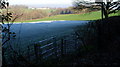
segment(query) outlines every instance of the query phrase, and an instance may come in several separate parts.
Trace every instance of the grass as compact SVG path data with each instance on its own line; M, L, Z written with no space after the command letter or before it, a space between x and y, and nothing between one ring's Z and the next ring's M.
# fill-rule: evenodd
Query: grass
M63 15L59 15L48 17L41 19L34 20L24 21L27 22L32 22L41 21L45 21L58 20L94 20L101 19L101 12L99 11L95 11L97 12L93 12L82 14L69 14ZM110 14L110 16L114 16L119 14L117 13L113 14Z
M101 16L100 11L96 11L98 12L94 12L83 14L68 14L64 15L66 14L60 15L59 15L48 17L42 19L32 20L24 21L27 22L32 22L41 21L45 21L58 20L94 20L102 18L99 16Z
M92 12L81 14L67 14L59 15L48 17L41 19L32 20L24 21L22 22L34 22L43 21L47 21L60 20L73 20L71 21L76 20L94 20L101 19L101 11L95 11L97 12ZM111 14L108 16L113 16L120 15L119 13L117 13L113 14L115 13ZM18 23L17 21L16 23Z

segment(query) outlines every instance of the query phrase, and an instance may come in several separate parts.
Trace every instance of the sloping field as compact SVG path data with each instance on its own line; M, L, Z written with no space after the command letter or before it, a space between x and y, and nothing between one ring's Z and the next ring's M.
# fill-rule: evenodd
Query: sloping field
M101 11L95 11L97 12L92 12L81 14L68 14L64 15L66 14L62 15L59 15L48 17L41 19L34 20L24 21L27 22L33 22L42 21L46 21L59 20L94 20L101 19ZM113 14L109 15L109 16L113 16L120 15L119 13L117 13Z

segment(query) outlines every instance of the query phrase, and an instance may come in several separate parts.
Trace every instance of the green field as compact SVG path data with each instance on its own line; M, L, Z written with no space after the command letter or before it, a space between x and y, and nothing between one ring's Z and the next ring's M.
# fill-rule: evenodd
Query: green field
M65 14L67 15L63 14L65 15L59 15L48 17L41 19L34 20L24 21L27 22L31 22L44 21L58 20L94 20L101 19L101 11L95 11L97 12L93 12L81 14ZM115 13L111 14L110 16L115 16L120 14L118 13L113 14Z

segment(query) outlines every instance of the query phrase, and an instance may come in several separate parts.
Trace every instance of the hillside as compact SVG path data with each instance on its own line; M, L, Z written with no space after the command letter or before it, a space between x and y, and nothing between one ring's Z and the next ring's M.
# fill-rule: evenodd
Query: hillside
M94 20L101 19L101 12L99 11L95 11L97 12L92 12L81 14L67 14L59 15L48 17L42 19L30 20L24 22L31 22L44 21L58 20ZM116 14L112 14L109 16L115 16L120 14L118 13L114 13Z

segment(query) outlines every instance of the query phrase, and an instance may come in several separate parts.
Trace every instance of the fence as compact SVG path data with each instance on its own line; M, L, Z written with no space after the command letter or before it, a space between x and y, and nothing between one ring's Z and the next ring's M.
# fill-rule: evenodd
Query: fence
M33 61L34 59L35 62L39 62L44 61L50 59L60 58L65 56L66 55L71 54L76 51L79 46L80 46L80 42L78 41L77 40L75 36L65 36L62 38L57 40L56 37L52 37L41 41L35 43L28 46L27 47L27 51L25 51L25 55L27 56L25 56L28 61Z

